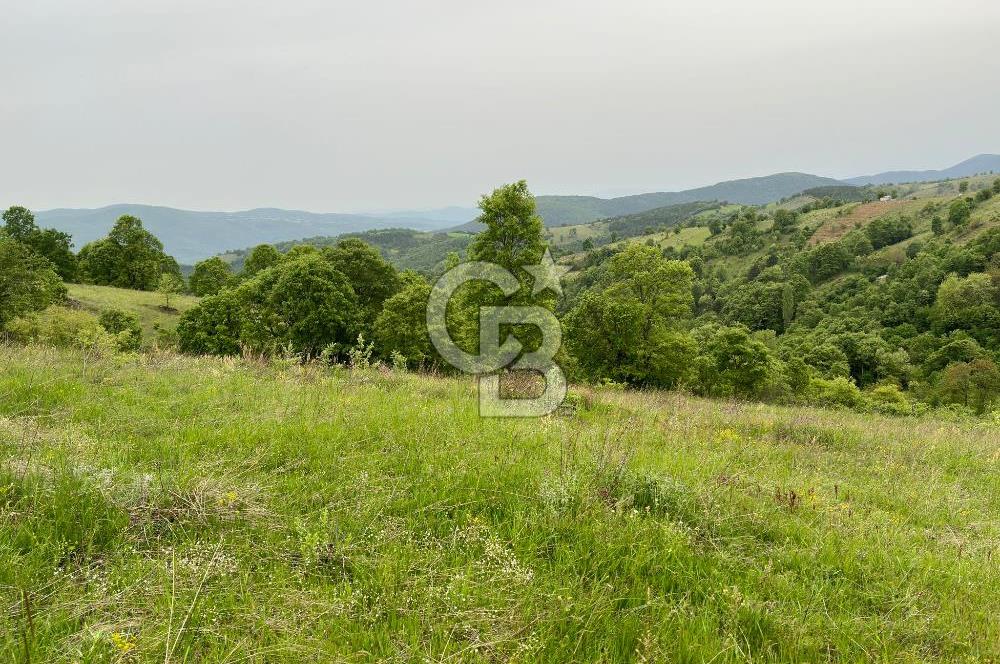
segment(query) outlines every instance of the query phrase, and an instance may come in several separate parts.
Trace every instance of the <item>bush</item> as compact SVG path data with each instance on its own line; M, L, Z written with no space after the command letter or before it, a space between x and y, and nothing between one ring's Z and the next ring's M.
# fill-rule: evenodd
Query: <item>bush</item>
M813 378L810 382L808 392L809 401L817 405L828 407L843 407L858 410L864 406L864 398L862 393L852 381L843 377L838 377L831 380L827 380L819 378Z
M102 327L118 339L118 349L122 351L137 351L141 347L142 339L142 333L138 318L133 314L117 309L110 309L103 312L99 318L99 322Z
M895 415L899 416L913 414L913 409L912 405L904 393L895 385L888 384L876 387L867 394L868 399L871 409L877 412L889 415Z
M7 327L7 331L14 340L23 343L35 343L66 348L80 348L111 352L118 348L118 338L103 327L96 316L88 312L57 306L53 306L39 313L29 315L12 321Z

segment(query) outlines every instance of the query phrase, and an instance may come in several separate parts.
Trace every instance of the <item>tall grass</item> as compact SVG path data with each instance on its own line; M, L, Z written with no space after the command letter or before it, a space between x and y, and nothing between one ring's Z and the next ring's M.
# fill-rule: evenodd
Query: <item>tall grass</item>
M0 347L0 648L10 661L302 662L307 661L644 661L648 662L987 661L1000 658L1000 575L997 570L1000 434L994 427L698 400L673 394L596 392L577 399L577 411L539 420L480 420L473 382L400 374L280 366L162 354L84 360L76 351Z

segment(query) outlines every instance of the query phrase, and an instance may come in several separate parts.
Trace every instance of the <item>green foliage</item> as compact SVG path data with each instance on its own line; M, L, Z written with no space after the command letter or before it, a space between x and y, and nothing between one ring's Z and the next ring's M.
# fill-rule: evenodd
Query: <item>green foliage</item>
M118 309L109 309L101 313L98 322L105 330L116 337L119 350L124 351L138 351L142 344L142 331L138 317L131 313Z
M61 348L75 348L95 351L99 353L112 353L120 347L122 339L106 330L92 313L59 306L52 306L41 312L29 314L10 323L8 331L13 339L21 343L36 343Z
M949 365L940 376L938 390L942 400L948 403L959 404L981 414L985 412L1000 399L1000 370L991 359L983 357L969 362L960 362Z
M79 257L79 267L83 277L89 283L148 291L156 289L163 271L174 272L177 263L164 253L162 243L142 227L142 221L135 217L124 215L118 219L108 236L104 239L90 243L82 248Z
M37 227L33 214L26 208L19 206L12 206L3 213L4 229L8 237L20 242L51 262L62 280L71 281L76 278L77 260L72 250L72 240L69 234L52 229L41 229Z
M968 221L971 216L972 208L966 200L962 199L957 199L950 205L949 212L949 222L955 226L963 226Z
M385 301L383 309L373 323L373 338L378 350L383 357L392 358L396 352L402 357L406 365L412 368L428 366L433 362L436 355L429 337L426 319L426 310L432 287L424 280L413 273L404 275L401 289Z
M185 353L227 356L239 355L242 351L241 339L244 314L242 300L234 290L227 290L216 295L202 299L200 303L183 315L177 327L179 349Z
M194 270L189 279L189 285L192 293L198 296L206 296L218 294L222 290L228 287L234 281L230 265L218 256L196 263Z
M884 217L874 221L867 226L865 230L875 250L895 244L909 238L913 235L913 225L911 219L900 217Z
M334 247L323 249L322 254L331 264L335 270L346 276L358 300L360 323L370 334L372 324L383 308L385 302L400 289L400 282L396 270L372 247L357 238L347 238L342 240Z
M605 377L634 384L672 386L687 382L691 377L690 357L695 348L691 339L681 328L681 324L692 315L693 298L691 293L694 274L688 263L667 260L654 248L632 244L609 261L605 275L581 297L578 304L565 318L566 342L587 374L596 378Z
M5 233L0 233L0 332L9 321L17 317L33 311L39 311L60 300L65 296L65 289L51 263L46 259L38 255L21 243L9 237Z
M252 277L264 270L277 265L282 259L282 255L273 245L267 244L262 244L253 248L244 260L243 267L241 275L246 278Z
M700 352L695 361L699 390L706 395L731 397L752 398L758 397L767 386L775 369L774 358L766 345L753 337L746 327L706 326L694 331Z

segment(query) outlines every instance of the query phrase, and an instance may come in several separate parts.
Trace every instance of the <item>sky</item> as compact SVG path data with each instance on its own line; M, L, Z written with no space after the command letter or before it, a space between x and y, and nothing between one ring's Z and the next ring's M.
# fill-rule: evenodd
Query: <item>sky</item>
M526 178L534 194L615 194L683 189L735 178L795 170L842 178L893 169L943 168L982 152L1000 152L1000 73L996 51L1000 6L995 0L908 1L816 0L658 0L421 0L281 0L34 0L4 3L0 66L0 204L20 203L38 209L144 203L207 210L235 210L266 206L338 212L473 205L480 195L505 182Z

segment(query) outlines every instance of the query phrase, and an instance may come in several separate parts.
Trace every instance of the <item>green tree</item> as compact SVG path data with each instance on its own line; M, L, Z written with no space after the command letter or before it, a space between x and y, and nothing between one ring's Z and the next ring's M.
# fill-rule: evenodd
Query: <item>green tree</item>
M389 359L394 351L403 355L409 367L413 368L427 365L434 361L436 355L429 337L426 319L427 304L431 293L431 286L419 275L411 273L402 275L403 284L400 290L386 300L381 312L375 320L373 328L373 340L381 356Z
M11 206L1 215L4 222L4 229L9 237L15 240L26 244L31 235L38 230L33 213L25 207L19 206Z
M794 227L797 221L798 216L795 212L782 208L775 211L773 221L773 228L780 233L786 233Z
M365 336L371 337L371 327L386 301L400 289L399 274L381 255L376 249L357 238L347 238L342 240L334 247L324 249L322 253L335 269L347 277L356 295L360 308L359 317Z
M66 290L50 262L36 254L21 243L0 232L0 331L14 318L30 312L42 310L65 296Z
M245 314L242 300L235 290L226 290L214 296L207 297L201 300L198 305L183 314L178 324L177 331L180 350L185 353L230 356L239 355L242 351L241 339Z
M944 229L943 226L943 221L941 217L937 215L935 215L932 220L931 224L931 228L934 235L941 235Z
M965 224L970 218L972 210L968 202L963 199L957 199L950 204L949 213L949 222L957 227Z
M72 249L72 239L69 234L53 229L39 229L30 235L26 244L38 254L49 260L54 266L60 277L65 281L74 281L77 276L78 260Z
M335 353L343 353L356 341L359 327L359 305L356 295L347 278L316 252L301 255L297 260L285 260L279 265L266 270L240 286L237 291L243 305L240 340L245 345L259 352L270 353L286 346L307 357L315 357L328 348Z
M686 262L665 260L657 249L631 243L610 260L604 276L583 295L566 317L564 326L567 345L586 374L595 379L608 378L633 384L672 387L691 378L690 358L696 352L693 342L682 326L692 316L694 272Z
M967 181L962 181L959 185L959 191L960 193L964 193L968 191L969 187L969 182Z
M230 265L220 257L215 257L198 262L195 266L189 281L189 285L193 295L204 296L214 295L226 288L232 283L233 277Z
M986 411L1000 397L1000 370L990 358L981 358L968 362L950 364L941 375L938 387L941 396L946 402L962 404L980 414Z
M184 292L185 287L183 279L173 274L163 274L157 288L157 292L164 296L164 306L171 309L171 298L174 296Z
M76 278L77 262L76 257L72 251L72 239L70 235L53 229L41 229L37 227L33 213L23 206L12 206L3 213L4 229L8 236L32 249L37 254L49 260L55 267L56 271L63 280L72 281Z
M748 329L742 326L732 327L717 326L696 331L696 336L700 341L701 351L694 363L697 373L700 390L708 395L750 398L758 396L767 384L775 361L766 345L753 337Z
M84 246L81 250L79 258L79 267L85 279L93 283L137 290L152 290L156 288L166 265L173 261L164 253L162 243L154 236L143 228L141 220L133 216L125 215L120 217L107 237Z
M242 276L246 278L252 277L264 270L278 264L282 259L281 253L273 246L269 244L262 244L253 248L245 260L243 265Z

